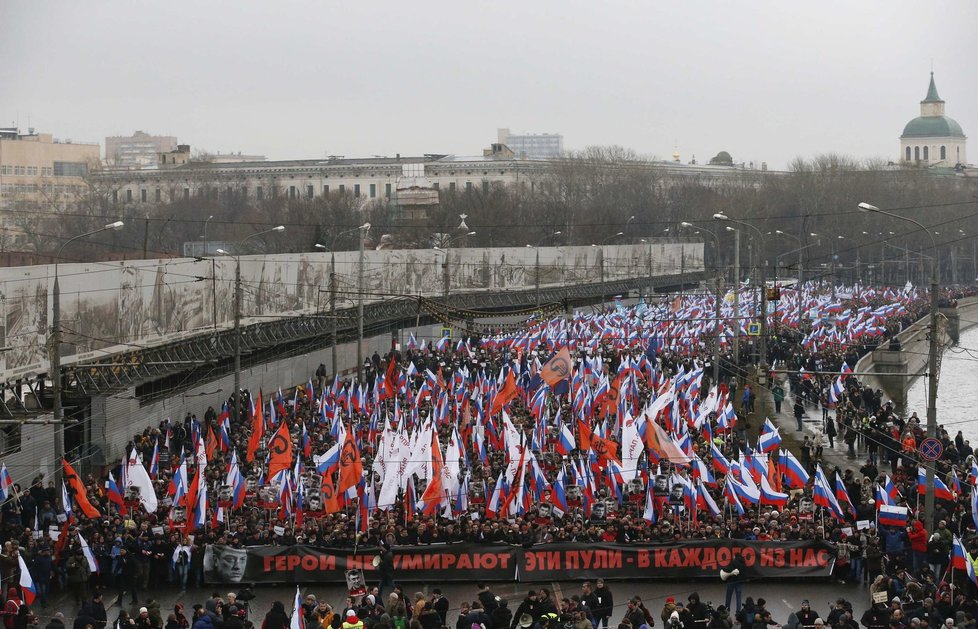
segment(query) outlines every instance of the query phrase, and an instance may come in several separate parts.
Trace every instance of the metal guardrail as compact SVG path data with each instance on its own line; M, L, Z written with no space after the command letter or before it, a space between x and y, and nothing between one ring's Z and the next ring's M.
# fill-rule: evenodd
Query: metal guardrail
M187 374L206 367L206 377L213 379L231 372L235 336L234 329L222 329L154 348L140 349L62 368L65 397L88 397L116 392L179 374ZM704 272L690 272L683 274L636 278L600 283L541 287L538 294L536 289L463 293L442 297L425 297L428 302L445 305L448 309L463 309L483 312L490 317L495 310L529 307L539 303L564 303L568 305L582 305L637 289L671 287L699 282L704 276ZM284 313L282 318L241 327L242 359L246 365L264 362L258 354L263 349L276 348L275 358L285 358L339 342L355 340L357 336L357 312L354 306L311 315L291 317ZM418 298L403 298L364 304L364 328L372 333L378 328L429 317L420 311ZM44 413L44 409L8 406L0 407L0 413L25 418ZM149 401L180 390L180 385L136 395ZM41 406L50 408L49 390L40 394ZM183 378L183 389L200 383L199 378ZM333 338L333 318L336 318L336 339Z

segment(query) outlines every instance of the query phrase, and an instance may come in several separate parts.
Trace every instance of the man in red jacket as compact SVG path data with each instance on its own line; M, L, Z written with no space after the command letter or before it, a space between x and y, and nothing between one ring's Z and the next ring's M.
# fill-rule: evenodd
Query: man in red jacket
M17 615L20 607L23 604L16 587L9 587L7 594L7 600L3 609L4 623L6 629L13 629L14 619Z
M928 535L921 520L914 520L911 526L907 529L912 551L912 564L914 573L919 575L919 572L926 564Z

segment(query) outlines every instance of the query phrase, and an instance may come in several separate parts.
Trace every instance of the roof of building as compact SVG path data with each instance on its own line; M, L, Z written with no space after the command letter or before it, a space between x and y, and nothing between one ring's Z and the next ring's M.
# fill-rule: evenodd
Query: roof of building
M943 102L939 96L937 91L936 86L934 79L933 72L931 72L930 81L928 91L926 96L923 102Z
M921 116L914 119L907 123L900 138L921 137L956 137L963 138L965 136L961 127L956 121L946 116Z

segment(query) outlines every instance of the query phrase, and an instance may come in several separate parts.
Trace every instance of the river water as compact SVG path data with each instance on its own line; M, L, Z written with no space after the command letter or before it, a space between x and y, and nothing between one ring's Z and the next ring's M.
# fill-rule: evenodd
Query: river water
M938 386L937 417L938 424L943 424L952 439L960 429L965 438L972 442L972 447L978 446L978 351L964 351L978 349L978 325L962 333L958 345L947 350L943 355ZM913 384L908 393L908 412L916 411L922 422L926 421L927 390L925 377L919 377Z

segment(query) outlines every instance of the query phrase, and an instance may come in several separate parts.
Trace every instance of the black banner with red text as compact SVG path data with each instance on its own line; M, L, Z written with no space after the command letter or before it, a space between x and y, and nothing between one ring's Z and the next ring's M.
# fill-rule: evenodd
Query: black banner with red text
M396 582L447 581L506 581L535 582L603 578L681 579L718 578L720 569L729 569L736 560L741 568L743 579L829 577L835 562L835 547L825 542L762 542L721 539L717 540L692 540L675 543L641 545L564 543L540 545L527 549L500 544L472 544L466 543L394 548L394 578ZM205 580L210 583L342 583L347 569L363 569L368 582L378 581L373 562L379 551L375 548L362 548L355 554L349 550L315 548L310 546L258 546L243 548L207 545L204 558Z

